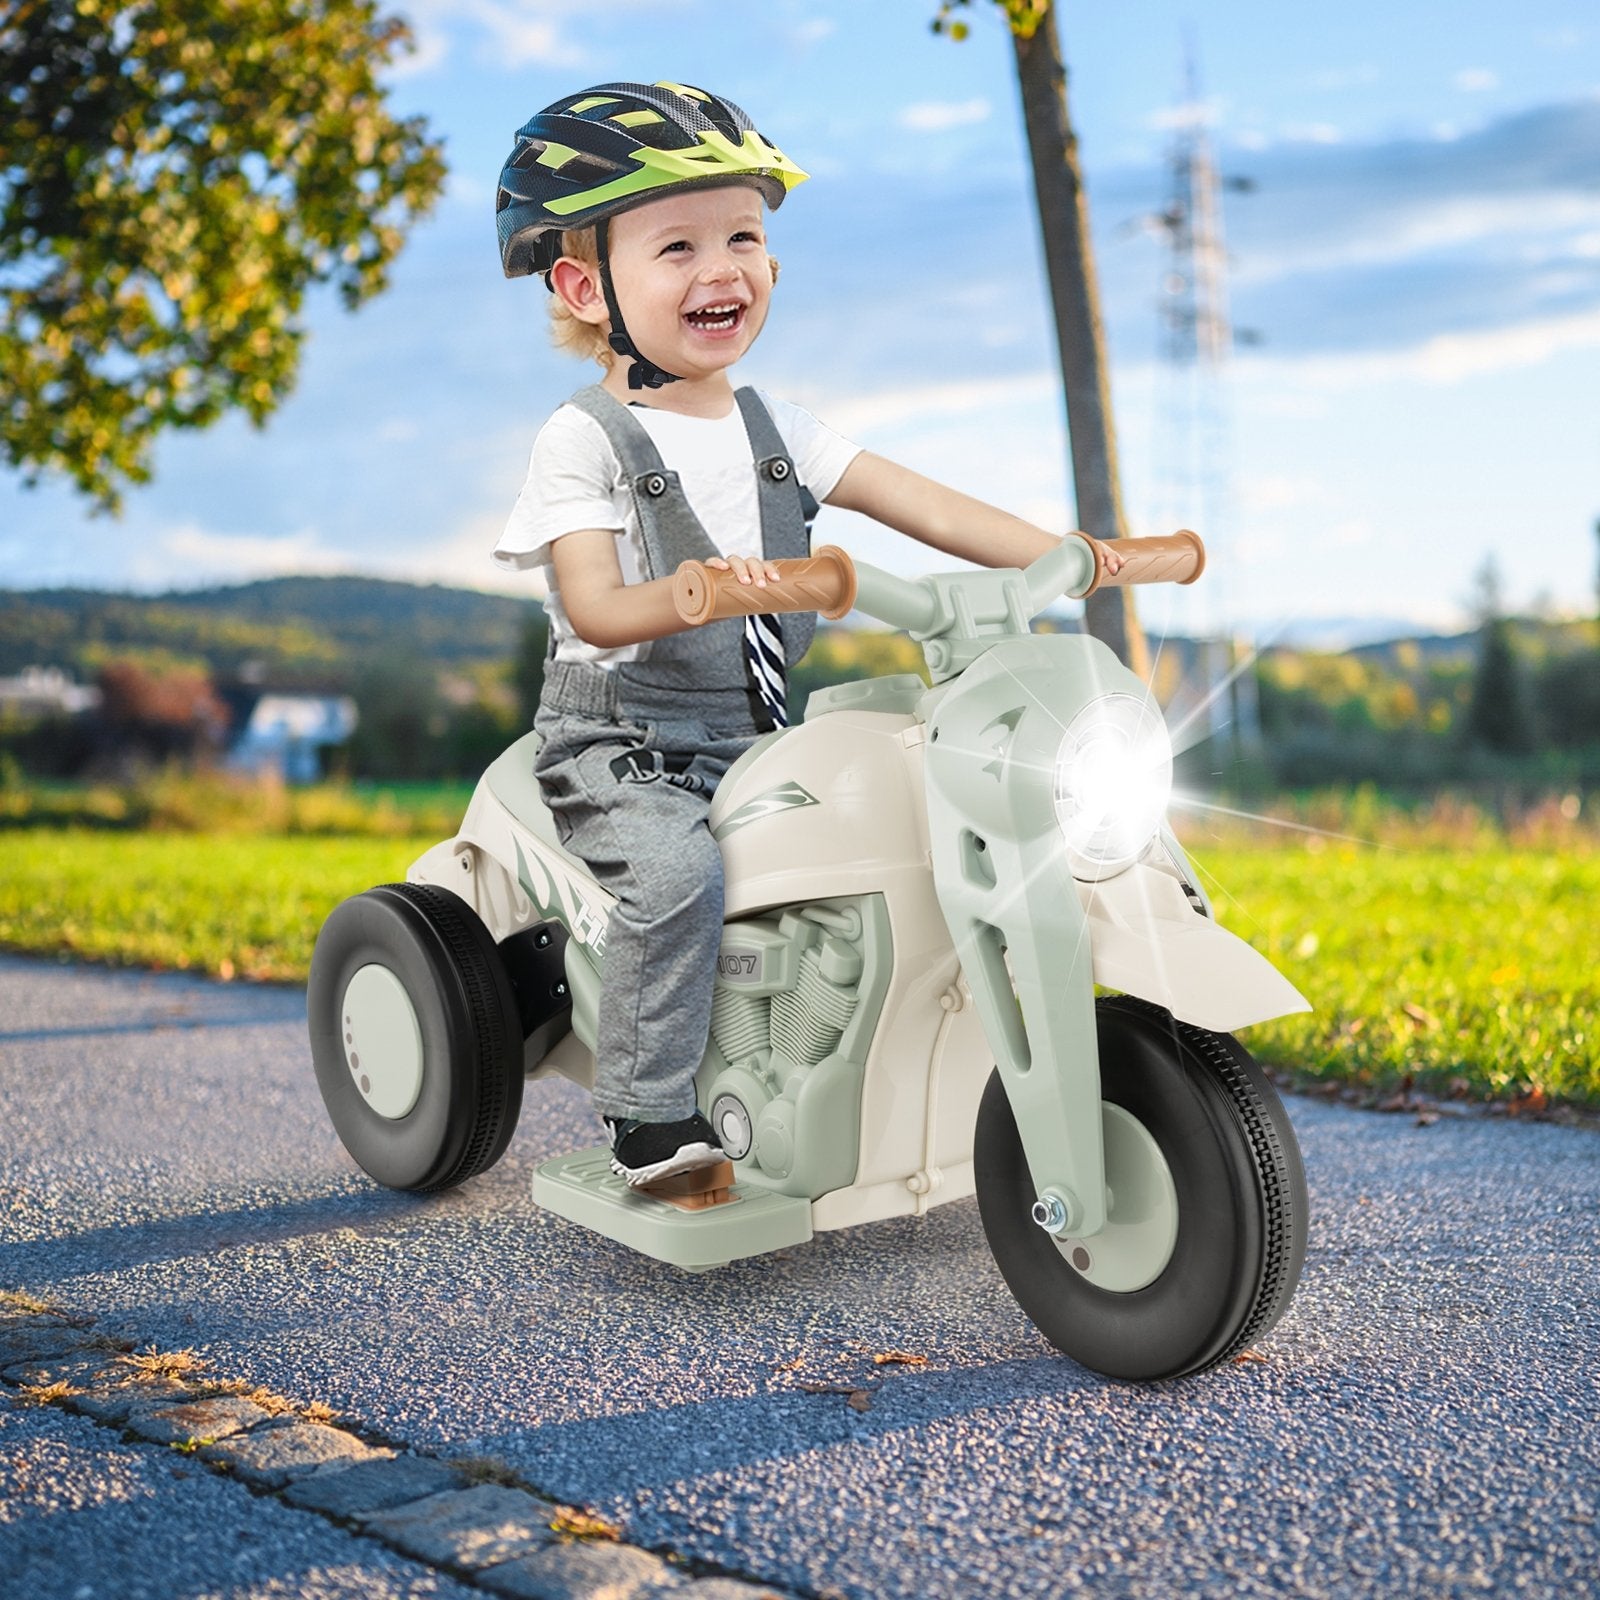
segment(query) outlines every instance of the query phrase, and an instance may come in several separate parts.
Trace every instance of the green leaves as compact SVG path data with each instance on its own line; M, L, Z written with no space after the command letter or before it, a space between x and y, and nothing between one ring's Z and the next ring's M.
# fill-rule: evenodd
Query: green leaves
M1012 35L1027 40L1033 36L1049 9L1050 0L992 0L1005 14ZM941 0L938 12L930 25L935 34L947 34L953 41L960 42L969 37L970 25L956 16L956 11L970 8L975 0Z
M46 470L63 472L102 509L115 510L124 485L148 479L151 443L167 427L203 427L235 408L261 424L294 385L304 331L300 314L307 287L330 282L350 309L378 292L412 222L429 209L443 185L444 160L420 120L390 117L375 74L409 44L408 29L364 0L22 0L0 30L0 447L30 483Z

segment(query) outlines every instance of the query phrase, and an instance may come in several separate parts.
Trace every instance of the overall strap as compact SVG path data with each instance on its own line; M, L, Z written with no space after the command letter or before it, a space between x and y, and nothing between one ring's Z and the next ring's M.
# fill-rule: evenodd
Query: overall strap
M746 386L735 392L755 463L763 552L767 559L802 559L810 555L810 522L816 511L816 501L803 486L772 417L754 389ZM808 611L764 619L747 631L764 634L772 652L792 667L805 653L814 638L816 614ZM763 643L756 638L751 647Z
M666 467L651 436L629 409L596 383L573 396L570 403L596 420L615 452L631 491L638 517L647 577L669 577L684 560L705 560L721 554L688 504L678 474Z
M748 386L737 389L735 396L750 444L756 472L763 550L768 559L796 559L810 555L806 500L810 498L801 486L796 469L768 409L753 388Z
M600 384L596 383L578 391L567 403L585 412L599 424L616 453L624 472L630 479L646 473L664 471L664 465L652 438L624 404L620 403Z

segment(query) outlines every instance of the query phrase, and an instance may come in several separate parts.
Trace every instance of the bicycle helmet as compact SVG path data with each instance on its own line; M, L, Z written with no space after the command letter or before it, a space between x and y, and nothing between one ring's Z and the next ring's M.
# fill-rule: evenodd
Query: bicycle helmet
M653 84L607 83L567 96L538 113L516 133L516 143L499 176L496 222L503 269L507 277L541 273L550 288L549 273L562 253L562 231L595 225L602 287L611 323L610 345L620 355L632 358L630 388L655 387L677 379L644 358L626 333L611 281L607 222L619 212L672 191L733 183L755 185L773 210L807 174L768 142L739 106L688 85L663 82Z

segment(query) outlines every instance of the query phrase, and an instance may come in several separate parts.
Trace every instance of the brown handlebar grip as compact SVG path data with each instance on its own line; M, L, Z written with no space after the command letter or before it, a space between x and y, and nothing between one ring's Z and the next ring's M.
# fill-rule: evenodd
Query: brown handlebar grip
M1192 583L1203 573L1206 558L1204 545L1198 534L1185 528L1170 535L1101 541L1082 535L1097 551L1095 576L1085 595L1103 586L1120 586L1168 581L1184 585ZM1098 555L1101 548L1112 550L1122 558L1122 566L1116 574L1108 573Z
M847 552L831 544L817 549L810 558L774 561L782 577L763 586L740 583L733 570L714 569L699 561L682 562L674 576L673 599L681 619L692 627L715 620L752 614L814 610L832 621L843 617L854 604L857 588L856 570Z

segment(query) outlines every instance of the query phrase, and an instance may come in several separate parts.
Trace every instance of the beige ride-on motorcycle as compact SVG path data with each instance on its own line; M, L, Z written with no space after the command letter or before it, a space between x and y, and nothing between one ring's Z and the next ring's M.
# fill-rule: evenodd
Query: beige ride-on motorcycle
M802 723L761 738L724 777L709 818L726 865L726 920L697 1101L721 1137L732 1168L666 1192L628 1190L602 1145L546 1161L532 1179L537 1204L632 1248L693 1271L803 1242L815 1233L915 1213L974 1194L995 1261L1019 1304L1051 1344L1091 1369L1123 1379L1163 1379L1217 1366L1262 1336L1288 1306L1305 1256L1308 1197L1296 1139L1279 1097L1232 1031L1308 1005L1263 957L1223 928L1165 819L1173 752L1148 688L1092 636L1031 631L1030 620L1055 601L1107 582L1195 579L1204 561L1199 539L1119 540L1123 570L1107 580L1088 536L1072 535L1031 567L900 579L825 547L764 591L688 562L677 577L680 611L691 624L762 609L858 610L921 641L932 687L913 674L849 683L811 694ZM457 835L422 854L403 883L374 888L337 906L317 940L309 987L310 1034L319 1088L345 1148L375 1180L403 1190L439 1190L481 1173L505 1152L528 1078L558 1074L589 1087L610 897L561 846L532 774L536 734L527 734L484 773Z

